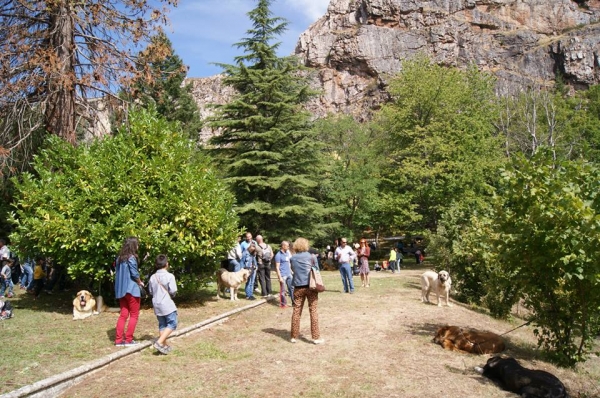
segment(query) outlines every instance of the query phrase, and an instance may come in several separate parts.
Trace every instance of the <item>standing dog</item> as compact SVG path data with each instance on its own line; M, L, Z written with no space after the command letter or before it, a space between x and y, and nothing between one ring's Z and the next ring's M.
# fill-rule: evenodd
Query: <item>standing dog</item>
M449 307L453 306L449 302L449 295L451 288L451 279L447 271L441 271L437 273L433 271L426 271L421 275L422 297L422 301L429 303L429 295L432 290L432 288L437 295L437 305L441 307L440 297L441 293L445 295L446 305Z
M235 272L230 272L223 268L222 268L217 271L217 299L221 298L219 295L223 290L223 296L225 297L224 289L229 287L230 291L230 300L238 300L237 295L238 290L242 283L246 282L249 276L250 272L248 269L243 269L239 271Z
M96 308L96 300L90 292L86 290L82 290L77 293L77 295L73 301L73 320L80 320L98 314L95 310Z
M474 368L484 376L500 384L503 389L518 394L522 397L553 398L568 398L569 396L563 383L555 376L545 371L528 369L523 367L513 358L492 357L487 362L483 369L478 367Z

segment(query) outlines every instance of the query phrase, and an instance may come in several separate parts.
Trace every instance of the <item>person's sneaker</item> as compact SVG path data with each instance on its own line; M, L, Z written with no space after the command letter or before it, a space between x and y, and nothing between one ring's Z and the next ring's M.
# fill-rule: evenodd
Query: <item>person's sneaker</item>
M49 294L47 295L52 295L53 294L52 291L48 290L45 290L45 293Z
M166 355L169 352L166 346L162 345L157 342L156 341L153 345L154 348L162 354Z
M298 341L294 338L291 338L290 341L291 343L295 343Z
M322 344L326 341L323 339L317 339L312 342L316 345Z
M168 345L165 344L164 346L168 354L169 353L172 351L172 347Z
M256 297L252 296L248 297L247 296L247 300L256 300Z
M118 342L114 342L116 343L114 345L118 347L123 347L125 343L122 341Z
M123 346L127 347L132 346L139 345L140 343L134 340L133 340L129 342L125 342L124 341Z

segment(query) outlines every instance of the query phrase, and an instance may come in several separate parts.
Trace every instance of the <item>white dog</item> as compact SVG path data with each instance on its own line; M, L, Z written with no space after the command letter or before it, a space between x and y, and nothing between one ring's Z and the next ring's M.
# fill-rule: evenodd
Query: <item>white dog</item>
M220 299L220 294L223 290L223 296L225 296L224 289L229 287L230 291L230 300L238 300L237 295L238 290L242 283L246 282L249 276L250 272L248 269L242 269L236 272L230 272L223 268L222 268L217 271L217 299Z
M441 307L440 294L445 294L446 306L450 307L452 306L449 302L449 295L451 288L451 279L447 271L441 271L437 273L433 271L426 271L421 275L422 295L422 301L429 303L429 295L432 290L433 289L437 295L437 305Z
M89 291L85 290L80 290L77 294L73 301L73 320L79 320L84 319L93 315L97 315L96 308L96 301L93 295Z

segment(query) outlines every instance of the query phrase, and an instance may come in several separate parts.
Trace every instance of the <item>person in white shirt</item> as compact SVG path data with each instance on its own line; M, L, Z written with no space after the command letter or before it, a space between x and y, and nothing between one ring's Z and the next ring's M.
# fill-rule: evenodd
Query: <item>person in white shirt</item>
M342 238L339 246L336 250L334 256L336 260L340 264L340 268L339 268L344 288L344 292L352 294L354 291L353 275L350 263L351 264L355 256L354 252L350 246L348 246L346 238Z
M178 323L177 308L172 298L177 293L177 286L174 275L167 271L169 266L167 255L161 254L157 256L155 264L156 271L150 278L148 284L149 288L149 292L152 296L152 302L159 326L159 336L154 344L154 348L162 354L168 354L171 350L166 341L169 336L176 328Z
M10 251L7 245L5 240L0 238L0 260L6 258L6 259L10 258Z

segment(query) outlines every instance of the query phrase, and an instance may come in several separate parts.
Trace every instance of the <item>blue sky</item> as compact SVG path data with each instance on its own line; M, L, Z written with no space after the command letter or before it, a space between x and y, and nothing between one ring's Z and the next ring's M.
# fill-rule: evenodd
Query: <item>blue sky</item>
M178 7L173 9L169 14L171 25L165 29L173 44L174 50L190 68L187 77L203 77L210 76L220 73L222 69L210 63L222 63L231 64L235 56L242 54L241 50L233 47L233 43L240 41L246 34L251 25L246 13L257 6L256 0L180 0ZM279 56L291 55L295 47L299 35L326 12L329 0L274 0L271 6L273 16L281 17L288 20L288 30L277 40L281 42L279 50Z

